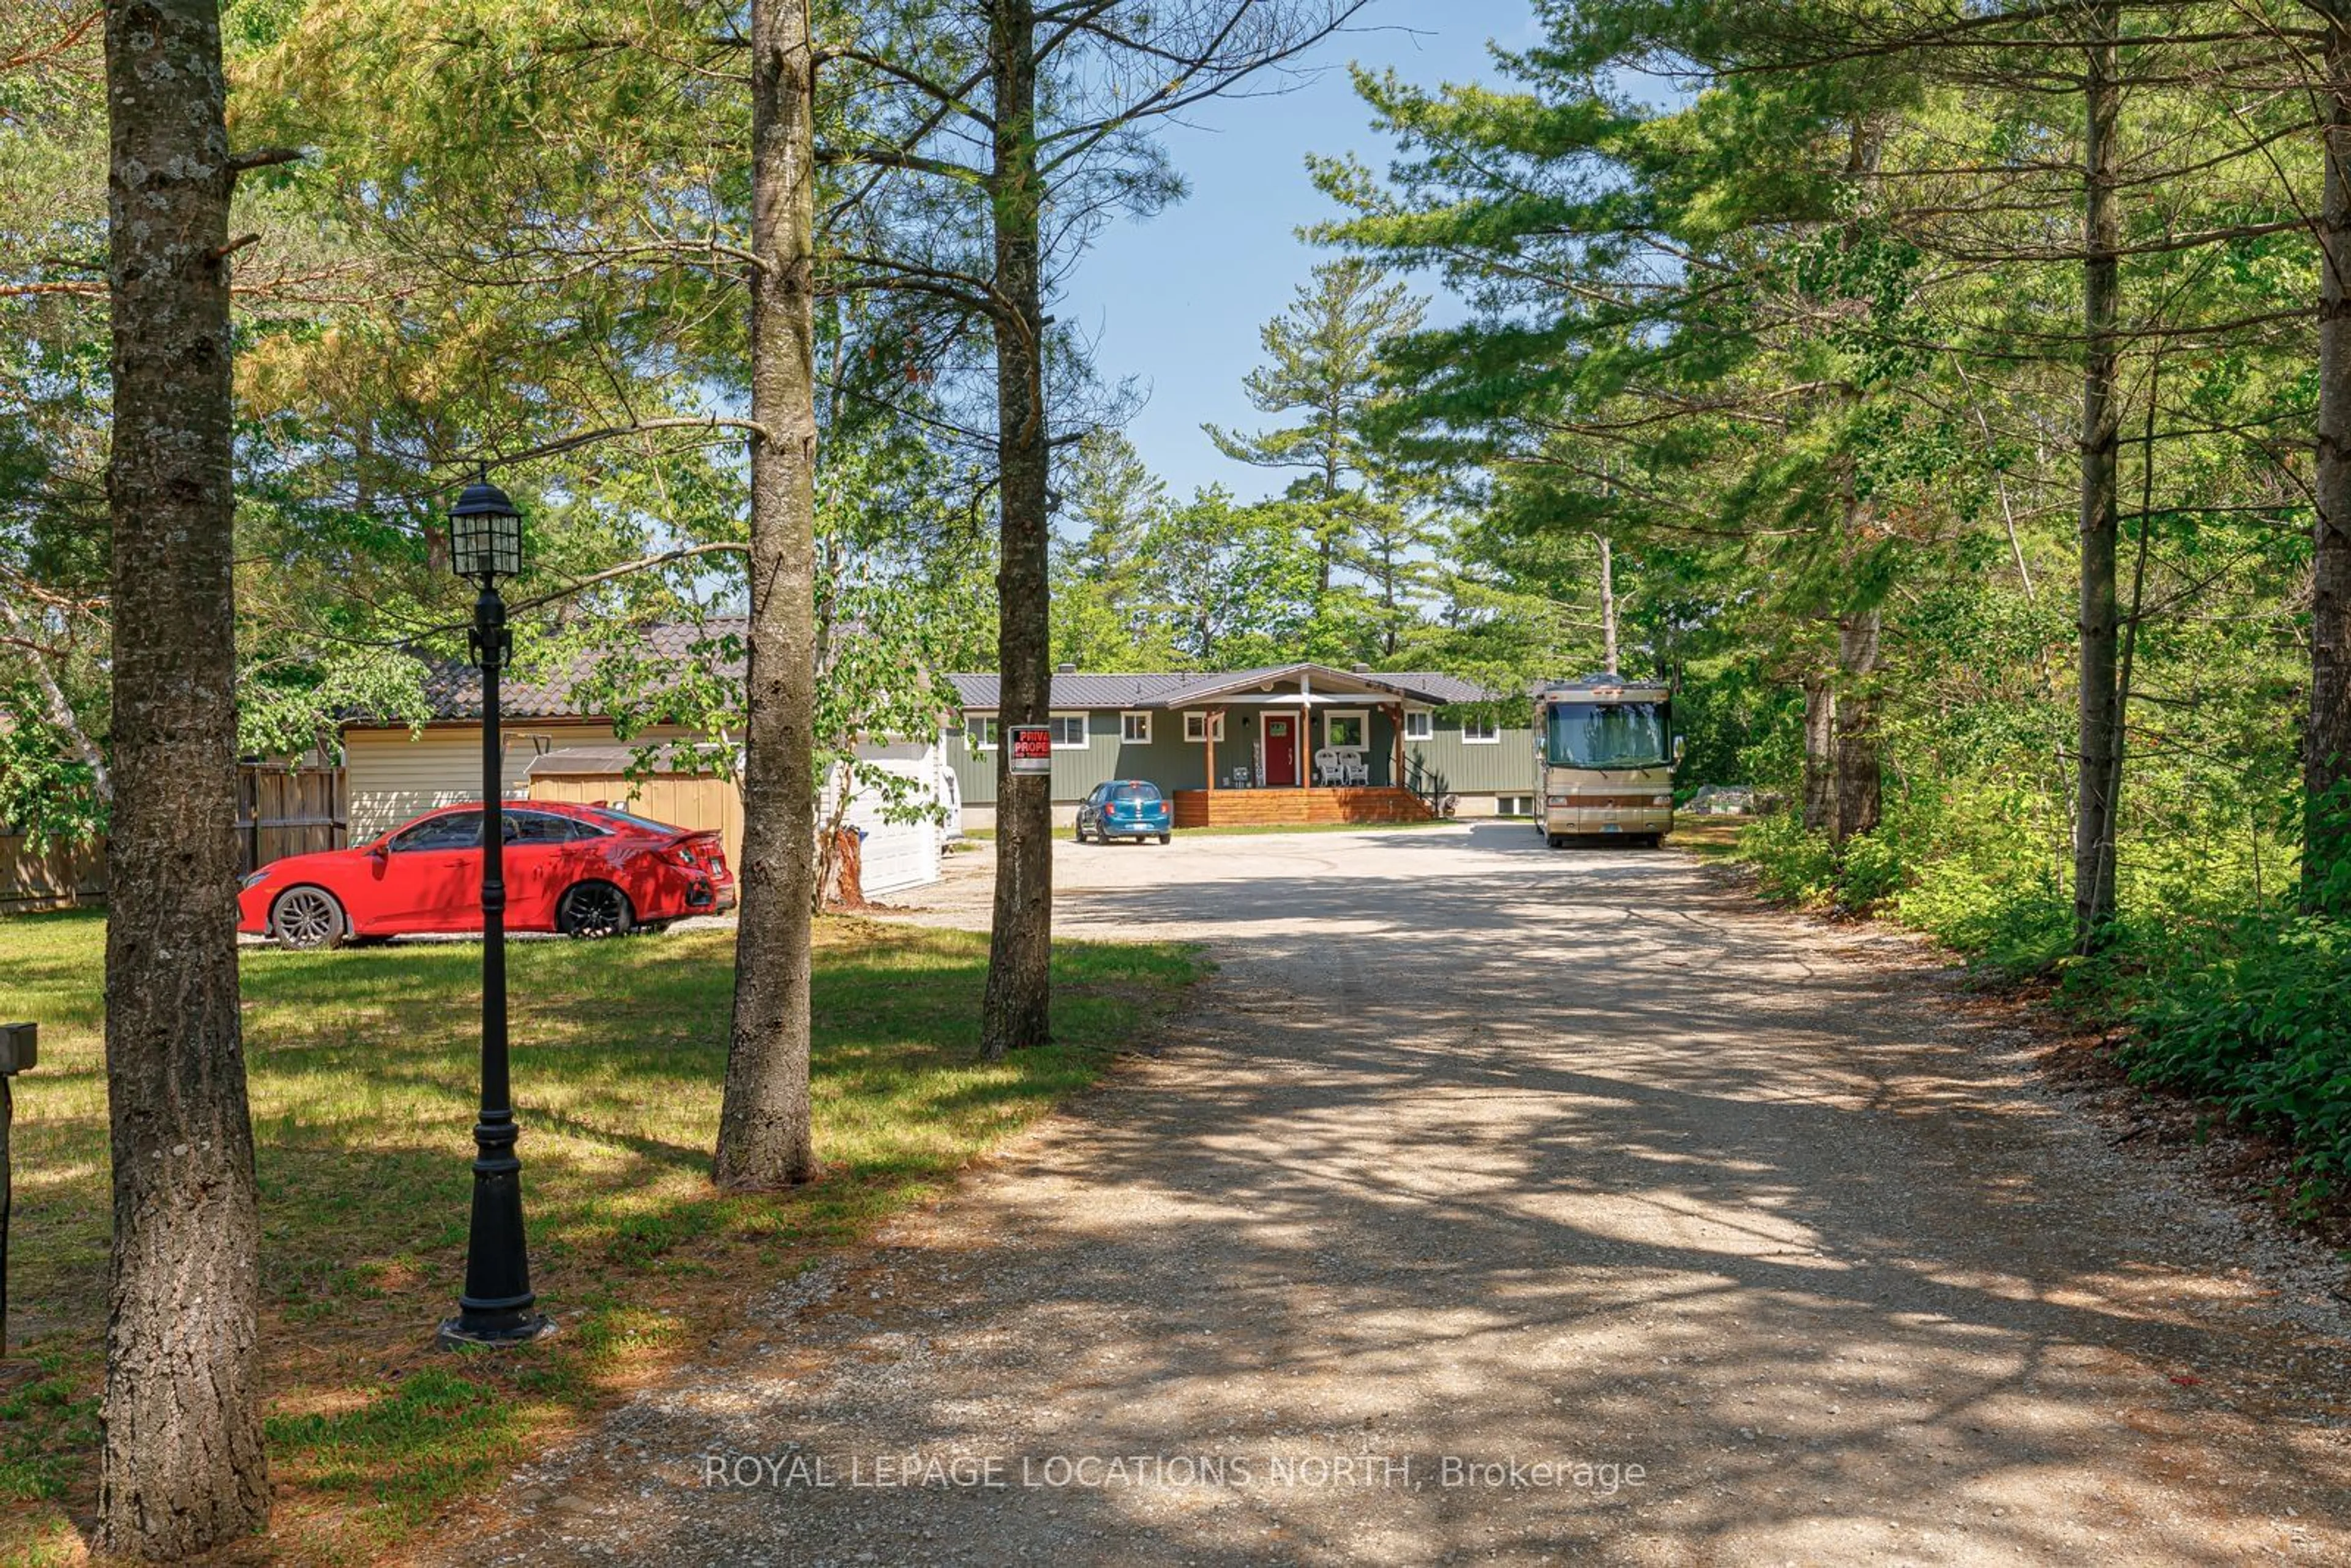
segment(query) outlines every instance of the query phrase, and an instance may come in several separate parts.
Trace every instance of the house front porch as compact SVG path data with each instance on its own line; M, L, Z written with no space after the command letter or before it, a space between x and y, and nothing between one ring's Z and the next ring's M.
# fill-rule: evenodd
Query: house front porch
M1232 826L1298 826L1355 823L1374 824L1428 821L1434 815L1421 797L1407 789L1386 786L1178 789L1173 792L1174 821L1177 829Z

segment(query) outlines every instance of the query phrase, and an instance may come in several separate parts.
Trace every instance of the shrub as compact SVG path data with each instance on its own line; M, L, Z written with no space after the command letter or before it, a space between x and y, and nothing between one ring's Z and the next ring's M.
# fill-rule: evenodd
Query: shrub
M2242 919L2202 962L2147 976L2146 995L2130 1012L2140 1037L2124 1051L2124 1060L2134 1081L2174 1088L2213 1100L2239 1118L2291 1138L2299 1148L2298 1168L2334 1186L2351 1176L2351 925L2320 917L2272 915Z
M1739 857L1756 868L1761 895L1773 902L1810 905L1832 902L1835 885L1836 854L1824 835L1805 831L1798 814L1789 811L1761 818L1743 830L1739 840Z

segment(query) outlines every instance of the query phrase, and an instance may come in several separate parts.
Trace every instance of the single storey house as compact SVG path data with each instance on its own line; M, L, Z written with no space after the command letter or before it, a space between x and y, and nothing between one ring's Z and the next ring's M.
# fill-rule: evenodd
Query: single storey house
M673 763L655 744L698 738L680 727L653 727L622 740L609 716L584 710L572 695L589 671L571 669L502 683L501 771L506 797L610 804L683 827L721 831L731 862L740 860L741 801L735 782L696 771L691 758ZM341 726L350 843L364 843L418 813L481 797L482 696L479 671L459 661L433 664L423 683L428 717L420 728L399 720L353 719ZM883 821L879 797L862 789L843 819L863 833L862 888L875 895L938 880L943 840L954 831L956 780L946 759L942 736L860 745L861 769L885 768L915 779L919 792L940 803L946 823ZM684 659L697 643L728 629L716 622L653 626L646 636L656 657Z
M1062 665L1051 682L1051 793L1056 821L1066 824L1096 785L1115 779L1148 779L1172 799L1178 828L1216 824L1400 821L1448 812L1469 816L1530 814L1536 790L1532 731L1494 720L1491 705L1502 695L1458 677L1435 673L1392 673L1301 663L1232 671L1176 674L1095 674ZM961 731L946 747L968 828L994 826L1000 733L999 681L995 674L951 674L961 709Z

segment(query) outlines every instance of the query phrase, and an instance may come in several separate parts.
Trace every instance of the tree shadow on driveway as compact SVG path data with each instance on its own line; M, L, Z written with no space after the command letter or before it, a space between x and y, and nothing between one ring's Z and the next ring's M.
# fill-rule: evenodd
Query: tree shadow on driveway
M2085 1125L2042 1103L1940 975L1855 963L1826 936L1710 887L1677 856L1547 854L1530 829L1524 855L1471 833L1248 847L1172 861L1134 885L1090 887L1062 909L1064 933L1186 936L1212 943L1222 974L1176 1040L857 1260L726 1379L670 1388L614 1422L607 1458L545 1479L583 1495L589 1538L633 1560L925 1563L1954 1562L2235 1563L2260 1552L2351 1560L2340 1408L2346 1347L2224 1268L2229 1218L2160 1198ZM886 1455L998 1458L1005 1486L708 1486L700 1457L794 1453L871 1467ZM1133 1480L1028 1486L1052 1459L1136 1458ZM506 1542L546 1562L561 1536L527 1521ZM1227 1466L1218 1482L1165 1466L1183 1457Z

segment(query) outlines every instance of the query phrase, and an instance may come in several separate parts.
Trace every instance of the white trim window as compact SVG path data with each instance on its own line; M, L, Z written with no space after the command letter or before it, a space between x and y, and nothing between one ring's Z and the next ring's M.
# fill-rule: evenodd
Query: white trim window
M1425 708L1406 711L1405 717L1405 738L1408 741L1427 741L1433 739L1434 732L1433 714Z
M1053 749L1081 749L1090 747L1088 715L1083 712L1071 713L1054 713L1048 717Z
M1326 710L1324 714L1324 747L1331 750L1357 751L1366 749L1369 744L1368 710Z
M1462 721L1462 737L1464 744L1499 744L1501 736L1499 721L1493 718L1465 715Z
M1186 743L1198 744L1204 743L1210 732L1208 723L1209 714L1193 709L1184 713L1184 738ZM1214 716L1213 734L1216 740L1221 743L1226 737L1226 716L1220 712Z
M973 752L993 751L998 747L999 733L999 718L994 715L967 715L965 735L967 747Z
M1147 711L1128 711L1121 715L1121 738L1123 743L1149 745L1153 737L1153 715Z

